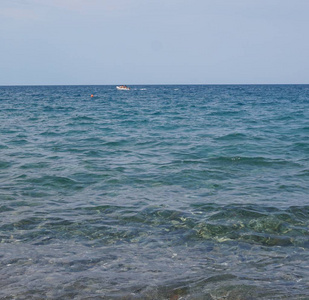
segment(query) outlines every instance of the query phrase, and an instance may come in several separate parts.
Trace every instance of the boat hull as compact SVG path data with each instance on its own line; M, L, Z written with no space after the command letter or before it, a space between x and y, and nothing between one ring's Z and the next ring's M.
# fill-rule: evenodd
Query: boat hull
M130 90L130 88L126 87L116 86L117 90Z

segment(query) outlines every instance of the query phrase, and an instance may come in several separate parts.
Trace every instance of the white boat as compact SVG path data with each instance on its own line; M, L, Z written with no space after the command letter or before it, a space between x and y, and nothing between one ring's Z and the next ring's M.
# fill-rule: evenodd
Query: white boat
M130 88L124 85L120 86L116 86L117 90L130 90Z

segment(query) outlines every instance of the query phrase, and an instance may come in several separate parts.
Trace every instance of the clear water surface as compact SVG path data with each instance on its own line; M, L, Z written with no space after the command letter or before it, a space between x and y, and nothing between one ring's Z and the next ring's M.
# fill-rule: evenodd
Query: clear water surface
M117 91L115 86L62 86L0 87L0 299L309 299L309 85L190 86L132 86L130 91Z

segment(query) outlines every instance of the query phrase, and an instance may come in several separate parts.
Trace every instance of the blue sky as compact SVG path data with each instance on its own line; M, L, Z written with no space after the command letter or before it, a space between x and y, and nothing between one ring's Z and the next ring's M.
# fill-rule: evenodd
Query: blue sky
M32 0L0 0L0 85L57 84L226 84L277 83L309 83L309 41L308 37L309 23L309 0L303 0L175 0Z

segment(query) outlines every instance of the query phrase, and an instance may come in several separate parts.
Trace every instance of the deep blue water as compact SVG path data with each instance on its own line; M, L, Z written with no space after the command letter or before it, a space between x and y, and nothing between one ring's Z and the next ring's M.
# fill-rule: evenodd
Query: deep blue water
M299 299L309 299L309 85L184 86L132 86L131 91L117 91L115 86L62 86L0 87L0 299Z

